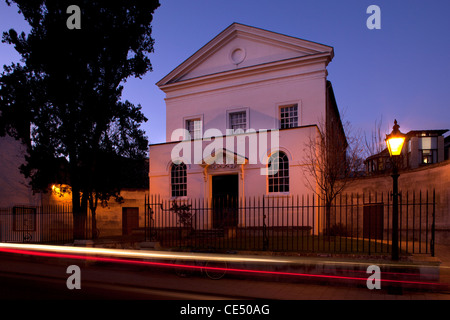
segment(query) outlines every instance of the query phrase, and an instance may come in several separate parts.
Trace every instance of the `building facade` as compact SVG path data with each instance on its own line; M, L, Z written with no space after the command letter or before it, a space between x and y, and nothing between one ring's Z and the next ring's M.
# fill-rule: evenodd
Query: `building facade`
M240 24L234 23L218 35L157 83L158 87L166 94L166 143L150 145L150 194L158 194L160 198L173 200L200 199L242 198L260 196L280 198L311 193L311 189L304 180L308 178L302 161L305 145L320 134L320 123L332 124L343 132L331 84L327 79L327 66L333 58L334 52L332 47Z
M407 138L405 142L406 150L405 149L406 157L406 168L413 169L422 166L442 162L445 160L444 135L448 130L414 130L407 133Z

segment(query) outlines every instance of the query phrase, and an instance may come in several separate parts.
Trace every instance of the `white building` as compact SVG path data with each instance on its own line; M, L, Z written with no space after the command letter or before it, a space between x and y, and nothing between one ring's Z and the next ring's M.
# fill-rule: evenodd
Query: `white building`
M163 199L207 199L211 201L225 196L239 198L261 196L281 198L312 193L305 184L302 164L304 147L311 138L320 133L318 123L336 121L337 127L342 128L331 85L327 80L327 66L333 58L333 47L244 25L233 23L158 82L158 86L166 95L166 143L150 145L150 194L158 194ZM279 158L279 170L267 169L269 157ZM230 134L230 130L242 129L242 134Z

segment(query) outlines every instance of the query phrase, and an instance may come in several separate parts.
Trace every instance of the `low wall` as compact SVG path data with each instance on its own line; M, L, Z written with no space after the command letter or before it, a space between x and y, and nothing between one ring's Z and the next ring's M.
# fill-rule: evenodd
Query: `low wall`
M149 192L145 189L131 189L120 191L124 201L120 203L111 198L106 207L98 206L96 215L97 217L97 227L100 231L100 237L111 236L119 236L124 234L122 230L123 226L122 216L123 208L137 208L139 212L139 222L138 227L143 228L145 224L145 195Z
M402 194L403 200L406 199L407 192L411 200L412 195L415 191L417 201L420 191L424 200L427 192L431 200L433 191L435 191L435 199L436 243L442 244L446 244L450 239L450 160L448 160L437 164L431 165L411 170L400 172L400 176L398 182L399 186L399 190ZM391 192L393 183L391 176L388 173L383 175L379 175L359 178L352 181L345 189L344 193L374 194L384 192Z
M120 192L124 202L118 202L113 198L108 201L107 206L103 207L99 203L96 210L96 215L97 227L100 232L99 237L119 236L123 235L123 224L122 213L125 208L133 208L138 210L138 227L142 229L145 225L145 196L149 191L146 189L125 189ZM66 205L71 206L71 194L55 195L54 193L50 192L42 196L44 197L43 204L46 205Z

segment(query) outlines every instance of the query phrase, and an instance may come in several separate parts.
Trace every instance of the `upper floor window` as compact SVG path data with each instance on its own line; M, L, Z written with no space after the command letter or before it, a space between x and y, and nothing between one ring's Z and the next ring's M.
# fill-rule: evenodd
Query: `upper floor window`
M186 120L186 130L189 132L191 140L192 139L201 139L202 137L202 123L201 119L197 118L198 119L190 119Z
M433 150L427 149L429 150L420 150L421 152L421 163L423 164L427 164L436 163L437 161L437 150L435 149L431 149Z
M246 111L238 111L240 112L235 112L229 113L229 129L230 129L234 130L241 129L245 131L247 128L247 118Z
M13 231L36 231L36 207L26 207L14 206L13 209Z
M280 127L281 129L297 127L298 125L298 106L296 103L295 105L285 106L280 108Z
M421 156L420 160L422 164L426 164L437 163L438 159L437 158L437 147L438 149L437 142L437 137L423 137L419 138L419 151Z
M268 191L271 192L289 192L289 162L288 158L285 153L281 152L276 152L278 153L273 154L269 160Z
M187 195L187 177L186 166L183 162L179 164L172 164L171 169L171 191L172 197L176 197L185 196Z

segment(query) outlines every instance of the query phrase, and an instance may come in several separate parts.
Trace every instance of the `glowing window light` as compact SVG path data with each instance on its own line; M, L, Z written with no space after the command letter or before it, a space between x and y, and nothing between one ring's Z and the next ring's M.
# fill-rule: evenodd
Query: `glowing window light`
M71 187L67 185L62 184L56 185L57 184L53 184L51 188L53 194L61 198L71 195Z

